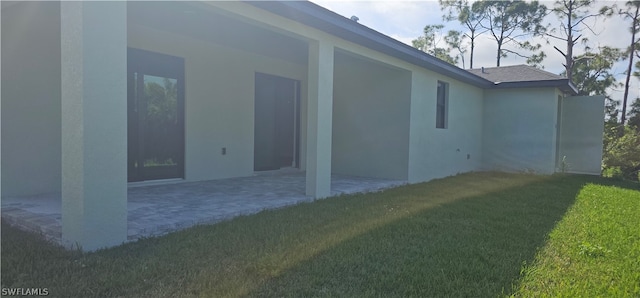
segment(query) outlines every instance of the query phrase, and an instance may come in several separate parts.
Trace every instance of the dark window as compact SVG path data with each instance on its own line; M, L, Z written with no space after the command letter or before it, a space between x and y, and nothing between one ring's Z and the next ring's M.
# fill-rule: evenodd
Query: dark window
M444 129L447 128L447 121L448 91L448 83L438 81L437 86L437 96L436 119L436 128L440 128Z

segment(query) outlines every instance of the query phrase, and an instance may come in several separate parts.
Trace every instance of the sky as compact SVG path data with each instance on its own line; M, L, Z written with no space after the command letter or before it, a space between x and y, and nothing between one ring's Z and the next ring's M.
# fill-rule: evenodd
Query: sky
M422 30L426 24L442 24L446 26L443 33L450 29L463 30L464 28L456 22L446 22L441 19L445 12L441 11L437 0L409 1L388 1L380 0L374 1L350 0L310 0L313 2L347 18L356 15L359 19L359 23L402 42L411 45L411 41L422 35ZM594 32L585 29L582 33L589 40L588 45L594 48L605 45L620 48L626 48L630 42L631 38L628 22L617 16L612 17L593 19L588 22ZM487 67L495 67L496 46L494 41L487 33L477 39L474 55L474 68ZM561 41L550 40L550 45L540 40L547 57L543 62L544 70L557 74L563 71L563 56L553 48L554 45L561 49L567 48ZM640 97L640 81L632 76L629 92L629 105L636 97ZM616 76L619 82L624 82L627 62L617 62L612 71ZM526 64L526 59L512 56L501 59L501 66ZM601 6L617 4L622 7L625 1L600 0L595 3L594 10L598 10ZM620 87L611 91L612 98L622 101L624 87ZM558 22L552 14L544 22L560 30ZM583 46L579 45L574 48L574 56L583 53ZM549 7L553 7L553 1L545 0L539 2ZM469 56L467 52L465 59L468 68Z

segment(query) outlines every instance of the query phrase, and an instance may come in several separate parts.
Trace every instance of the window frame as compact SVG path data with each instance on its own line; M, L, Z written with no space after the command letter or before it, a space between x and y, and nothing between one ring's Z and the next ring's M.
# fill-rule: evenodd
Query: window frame
M436 103L436 129L448 129L448 113L449 91L449 83L443 81L437 80Z

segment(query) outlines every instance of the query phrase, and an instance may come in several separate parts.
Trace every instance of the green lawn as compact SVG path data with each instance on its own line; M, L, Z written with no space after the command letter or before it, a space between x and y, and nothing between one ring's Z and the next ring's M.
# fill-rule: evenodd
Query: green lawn
M212 226L201 226L157 238L152 238L89 254L65 251L41 241L33 235L2 225L2 287L46 287L53 297L127 296L131 297L326 296L428 297L562 296L640 296L640 185L587 176L541 176L494 173L471 173L371 194L343 196L238 218Z
M585 295L603 297L640 297L640 191L601 185L589 184L581 189L576 202L564 217L549 234L549 239L530 266L524 268L525 275L516 293L528 297L532 296L577 297Z

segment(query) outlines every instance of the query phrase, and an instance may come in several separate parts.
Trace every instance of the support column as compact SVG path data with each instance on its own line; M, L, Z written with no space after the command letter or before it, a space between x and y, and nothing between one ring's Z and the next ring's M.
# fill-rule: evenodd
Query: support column
M425 112L430 110L426 105L425 94L433 94L427 89L428 84L420 74L412 70L411 77L411 85L410 108L409 115L410 119L409 130L409 146L408 169L408 183L416 183L429 180L428 173L433 173L427 167L427 163L424 152L425 144L425 139L424 132L430 130L425 126L426 119L433 119L425 116Z
M318 198L324 198L331 195L331 171L332 129L333 84L334 46L325 42L309 42L308 75L307 135L306 188L306 195Z
M68 245L79 245L84 250L93 250L120 244L127 239L127 85L126 77L127 65L127 25L126 2L117 1L99 2L73 2L61 1L61 65L62 137L62 239Z

